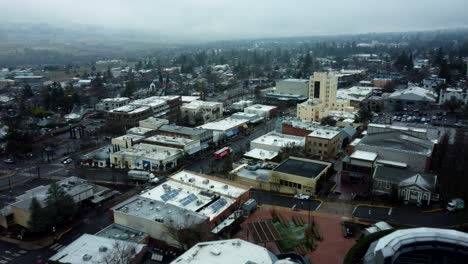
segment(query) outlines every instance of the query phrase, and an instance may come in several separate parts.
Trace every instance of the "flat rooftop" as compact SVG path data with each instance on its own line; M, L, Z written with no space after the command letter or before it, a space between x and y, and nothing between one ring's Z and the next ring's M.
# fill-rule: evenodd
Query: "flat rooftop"
M135 141L140 140L145 138L144 136L132 134L124 134L126 135L119 136L112 139L112 141L117 140L121 140L123 141L128 140L126 141L130 140L134 140Z
M134 127L127 130L128 135L129 134L143 135L149 132L154 131L154 129L147 128L143 127Z
M105 102L121 102L131 100L127 97L116 97L114 98L106 98L101 101Z
M61 249L54 255L49 259L53 261L58 261L61 263L71 263L75 264L80 263L87 263L83 260L84 256L90 256L90 263L99 263L104 260L113 249L117 240L88 234L82 234L79 238L75 240L67 246ZM135 247L135 256L139 253L144 249L145 245L130 242L122 241L118 241L125 246ZM100 251L104 248L108 249L102 252Z
M245 153L244 156L247 157L256 159L261 160L271 160L274 158L278 155L278 152L265 150L257 148L255 148Z
M350 156L350 158L362 160L367 161L375 161L377 158L378 154L373 152L363 151L359 150L355 150Z
M325 170L330 163L323 162L319 161L309 160L297 159L291 158L278 165L273 171L279 172L313 179L319 175L319 174Z
M265 248L261 246L239 239L232 239L228 240L223 240L198 243L176 259L170 264L202 264L211 263L234 264L242 263L247 264L259 263L266 264L272 264L277 261L277 257Z
M169 203L140 196L134 196L112 208L112 210L125 214L147 219L164 223L168 223L183 228L192 226L194 224L201 223L207 220L207 217L193 211Z
M125 105L108 111L111 113L126 113L130 114L143 112L146 111L147 111L151 108L147 106L128 105Z
M294 136L276 133L277 132L270 132L257 138L251 141L251 145L253 143L259 144L276 146L283 147L290 145L304 146L305 142L305 138L303 137Z
M141 197L146 198L160 202L164 204L169 204L182 209L187 210L193 213L199 214L210 219L212 219L222 212L234 202L234 200L228 198L220 197L214 207L212 206L205 207L214 201L218 198L214 196L207 196L202 194L200 189L182 184L172 181L168 181L168 182L147 191L141 194Z
M340 132L338 131L327 129L316 129L307 136L310 137L325 139L332 139L339 135Z
M97 233L95 234L96 236L125 241L131 242L138 243L142 242L147 236L148 238L148 234L142 232L128 227L117 224L114 223L101 230Z
M206 107L214 107L221 106L224 104L220 102L202 101L197 100L195 101L191 101L190 103L184 104L183 103L182 108L189 108L196 109Z
M193 128L180 126L174 125L163 125L157 130L159 131L173 133L188 135L201 135L207 132L205 131L207 130L200 128Z
M127 149L123 149L119 151L114 153L113 155L122 155L137 156L144 157L149 159L158 160L165 160L171 157L182 154L182 150L179 149L153 145L149 144L140 143L133 146Z
M248 187L241 185L236 184L235 182L225 181L221 179L217 179L203 175L198 174L190 171L185 170L177 173L171 176L170 179L175 181L182 182L191 186L194 186L201 189L210 190L220 194L231 198L236 199L246 192L248 191Z
M282 80L279 81L288 82L292 82L305 83L309 83L309 80L307 79L296 79L291 78Z
M237 119L227 118L221 120L204 124L205 125L197 126L200 128L217 131L228 131L241 126L245 125L250 121L246 119Z
M166 101L158 97L152 96L154 97L150 97L142 99L135 100L129 104L132 104L130 105L145 106L155 107L159 106L167 104L166 103Z
M249 110L255 110L270 111L277 108L277 106L266 105L256 104L254 105L249 106L245 108L244 107L244 111Z
M149 144L153 142L156 143L166 143L175 145L179 145L184 146L188 144L196 142L194 141L196 140L186 138L176 137L160 135L155 135L157 136L152 136L145 139L144 140L145 143L149 143Z

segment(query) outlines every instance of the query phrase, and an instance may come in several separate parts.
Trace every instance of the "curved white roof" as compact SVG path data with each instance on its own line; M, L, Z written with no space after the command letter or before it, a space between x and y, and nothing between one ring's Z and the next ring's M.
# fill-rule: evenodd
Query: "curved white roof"
M378 254L380 258L384 259L393 255L403 246L411 243L420 242L437 241L452 244L460 245L464 247L468 247L468 234L456 230L433 228L414 228L410 229L398 230L387 235L372 244L367 253L365 258L366 260L375 259ZM378 263L376 262L365 262L368 263Z

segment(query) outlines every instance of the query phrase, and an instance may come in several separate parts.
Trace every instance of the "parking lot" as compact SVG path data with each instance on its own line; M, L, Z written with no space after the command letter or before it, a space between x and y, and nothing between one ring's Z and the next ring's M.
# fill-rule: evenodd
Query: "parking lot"
M373 117L373 122L377 123L388 124L401 123L410 124L413 126L439 126L458 127L462 127L462 123L457 119L455 113L450 113L446 111L438 110L420 111L416 110L414 111L390 112L382 113L377 116Z

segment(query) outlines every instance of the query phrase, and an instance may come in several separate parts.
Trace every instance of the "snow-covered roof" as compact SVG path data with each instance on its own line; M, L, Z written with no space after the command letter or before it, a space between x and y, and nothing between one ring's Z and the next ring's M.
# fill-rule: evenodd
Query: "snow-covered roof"
M256 104L254 105L249 106L245 108L244 107L244 112L251 111L270 111L277 108L277 106L266 105Z
M241 126L242 126L250 121L246 119L238 119L226 118L221 120L207 123L197 127L209 130L222 131L228 131Z
M361 101L365 99L371 95L374 89L381 89L377 87L368 87L354 86L348 89L341 89L337 90L336 98L339 99L346 100L350 100Z
M316 129L307 136L309 137L319 138L326 139L332 139L337 136L341 132L337 131L328 129Z
M351 154L350 158L355 159L363 160L368 161L375 161L378 155L377 153L365 151L357 150Z
M251 144L257 144L268 145L272 146L285 147L289 145L304 146L305 142L305 138L303 137L289 135L276 133L277 132L270 132L257 138L251 141Z
M409 244L431 242L431 241L438 242L443 242L447 247L450 243L455 247L468 247L468 234L458 231L450 229L428 228L412 228L408 229L398 230L387 235L374 242L368 250L365 256L365 263L375 263L374 260L377 255L381 257L382 259L393 256L402 247Z
M83 234L67 246L61 249L54 255L49 260L62 262L63 263L77 264L86 263L97 263L103 261L103 259L108 257L112 253L117 242L121 248L120 250L127 248L135 248L134 257L144 249L145 245L108 238L89 234Z
M170 264L196 264L215 263L232 264L243 263L272 264L277 261L277 257L265 248L240 239L232 239L228 240L223 240L198 243L176 259Z
M436 100L436 95L432 92L426 89L419 87L414 86L404 89L398 90L392 93L389 97L391 99L409 100L418 101L424 101L435 102Z
M245 153L244 156L260 160L271 160L277 156L278 154L278 152L265 150L257 148L255 148Z

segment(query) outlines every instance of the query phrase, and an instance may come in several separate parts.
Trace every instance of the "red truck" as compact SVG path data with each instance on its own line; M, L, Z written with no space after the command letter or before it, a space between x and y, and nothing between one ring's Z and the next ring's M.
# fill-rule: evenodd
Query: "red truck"
M219 151L214 152L213 156L217 159L221 159L225 156L231 153L232 151L233 150L229 147L225 147L218 150Z

